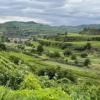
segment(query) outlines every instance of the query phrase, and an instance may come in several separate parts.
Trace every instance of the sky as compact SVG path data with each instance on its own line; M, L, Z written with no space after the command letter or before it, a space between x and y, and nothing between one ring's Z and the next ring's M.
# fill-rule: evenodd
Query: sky
M74 25L91 24L100 24L100 0L0 0L0 23L3 23L9 21L34 21L38 23L48 24L50 25L54 25L58 26L63 25L69 26Z

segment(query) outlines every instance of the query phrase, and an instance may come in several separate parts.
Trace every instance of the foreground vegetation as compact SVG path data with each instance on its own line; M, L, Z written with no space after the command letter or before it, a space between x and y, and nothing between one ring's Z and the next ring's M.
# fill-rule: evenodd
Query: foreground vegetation
M1 36L0 51L0 100L100 100L100 63L99 58L100 60L100 55L99 38L98 40L99 35L88 34L82 35L83 34L73 33L66 33L64 34L57 34L56 36L40 35L36 35L30 36L29 40L22 42L24 41L18 41L14 40L13 42L8 39L4 40ZM94 40L95 37L95 42Z

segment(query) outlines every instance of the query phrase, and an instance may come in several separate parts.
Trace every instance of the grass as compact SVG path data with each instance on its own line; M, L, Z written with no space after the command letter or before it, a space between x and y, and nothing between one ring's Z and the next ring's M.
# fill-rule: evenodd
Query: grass
M83 37L87 38L92 37L100 37L100 35L92 35L82 34L74 33L70 33L66 36L73 37Z
M99 80L100 79L99 75L100 75L99 71L94 70L86 68L82 68L80 67L74 66L63 64L57 62L46 60L48 61L44 61L39 58L35 58L24 54L23 53L11 52L3 52L3 55L6 59L9 58L10 55L13 55L20 58L21 59L27 64L25 65L30 65L34 67L34 66L38 66L38 68L49 67L58 67L58 66L62 68L68 69L72 71L74 71L72 72L80 77L81 76L82 77L86 77L95 79Z
M89 44L90 42L92 46L95 47L100 47L100 42L96 41L79 41L77 42L68 42L66 43L71 43L77 46L83 46L87 43L89 42Z

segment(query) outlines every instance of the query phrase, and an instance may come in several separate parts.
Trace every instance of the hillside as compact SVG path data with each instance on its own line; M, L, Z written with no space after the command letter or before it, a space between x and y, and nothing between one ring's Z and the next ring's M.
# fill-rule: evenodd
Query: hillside
M100 35L100 29L92 28L85 28L79 33L81 34L85 34L96 35Z
M18 41L16 38L14 42L10 39L6 41L5 39L5 41L1 39L0 46L0 100L100 100L100 35L88 34L70 33L66 33L68 34L58 34L54 36L50 35L47 35L47 37L35 34L29 38L28 40L22 41Z
M0 25L0 32L6 33L6 35L11 35L9 36L16 35L23 35L28 36L34 34L40 34L40 33L52 35L53 34L61 33L65 33L66 31L71 32L79 32L83 30L85 28L100 28L100 27L99 23L98 25L95 24L91 25L87 25L73 26L53 26L41 24L33 22L25 22L11 21L13 22L8 22L1 24Z

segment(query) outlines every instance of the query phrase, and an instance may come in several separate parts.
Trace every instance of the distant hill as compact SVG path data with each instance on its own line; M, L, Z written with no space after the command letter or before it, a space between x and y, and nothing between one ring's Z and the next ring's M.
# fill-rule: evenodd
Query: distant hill
M80 34L84 34L93 35L100 35L100 29L98 28L99 29L95 28L84 28L83 31L80 32Z
M30 21L31 22L24 22L14 21L10 21L12 22L8 22L1 24L0 25L0 33L2 32L9 36L24 35L26 36L34 34L39 34L41 33L48 34L52 35L50 34L63 33L67 31L68 32L80 32L85 28L94 28L98 29L100 28L100 24L85 25L73 26L54 26L46 25Z

